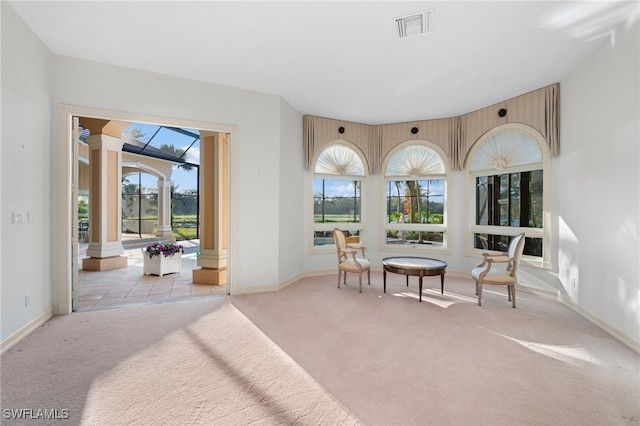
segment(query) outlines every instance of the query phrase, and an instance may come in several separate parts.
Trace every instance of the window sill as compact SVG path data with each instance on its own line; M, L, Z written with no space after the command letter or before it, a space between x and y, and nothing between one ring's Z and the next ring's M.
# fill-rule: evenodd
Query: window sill
M380 251L383 252L402 253L425 254L450 255L451 251L445 246L436 246L425 244L401 245L390 245L386 244L380 246Z

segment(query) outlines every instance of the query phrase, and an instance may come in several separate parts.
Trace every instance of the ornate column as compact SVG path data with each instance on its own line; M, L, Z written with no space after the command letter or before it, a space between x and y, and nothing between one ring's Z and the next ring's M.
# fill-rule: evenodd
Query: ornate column
M156 236L173 241L175 240L172 230L171 223L171 187L172 183L170 180L158 179L158 222Z
M121 189L122 139L104 134L96 134L88 137L87 142L89 147L90 189L89 214L90 214L89 245L86 252L89 257L82 260L83 269L97 271L123 268L127 266L127 257L123 256L124 252L121 239Z
M200 156L200 253L196 264L201 268L193 270L192 277L194 283L222 285L227 283L227 213L228 209L227 188L228 164L228 138L226 133L201 132Z

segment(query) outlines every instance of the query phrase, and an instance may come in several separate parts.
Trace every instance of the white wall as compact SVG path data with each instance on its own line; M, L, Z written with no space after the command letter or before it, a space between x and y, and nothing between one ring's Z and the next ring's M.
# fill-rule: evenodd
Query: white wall
M61 104L178 119L235 125L239 131L231 143L232 157L237 159L236 179L231 182L231 195L237 208L230 218L237 231L233 243L238 262L232 279L238 292L263 291L277 288L282 279L294 277L303 273L301 261L291 263L280 260L302 255L295 245L280 244L280 223L301 223L301 218L286 222L282 216L290 213L294 198L300 200L302 173L302 116L278 96L177 78L65 57L52 55L6 3L2 1L2 124L3 149L2 166L2 248L5 255L2 262L2 341L55 304L58 291L57 275L58 215L60 200L54 195L59 191L57 106ZM10 210L33 211L35 219L34 225L10 225ZM31 292L32 306L24 309L24 294ZM284 231L285 241L293 241L296 230ZM284 171L279 165L289 163L297 165ZM290 193L286 202L279 197Z
M559 193L559 276L562 288L568 298L587 314L633 338L636 342L640 342L640 233L639 182L640 155L639 66L640 38L637 19L631 29L620 27L614 40L607 40L582 64L561 82L561 153L556 180Z
M280 190L280 135L281 104L278 96L231 88L58 56L54 60L54 70L52 95L54 104L58 103L208 122L238 125L238 136L231 141L231 148L238 160L236 173L237 181L232 180L230 197L235 201L238 210L232 213L230 220L235 222L236 236L231 249L237 254L236 275L231 277L240 292L270 289L278 285L278 250L266 249L279 241L278 227L280 203L278 197ZM296 143L302 144L300 132Z
M283 99L281 105L281 140L279 165L280 181L279 204L278 243L280 256L278 281L280 285L299 276L304 270L304 252L301 248L303 243L303 236L306 230L306 222L303 212L304 188L303 145L300 138L303 133L303 120L302 115ZM263 250L271 250L271 246L265 240Z
M49 78L52 56L46 48L24 24L11 7L2 1L2 54L2 71L1 192L2 196L0 229L1 237L1 336L3 341L21 327L37 318L50 315L52 286L51 269L51 224L50 220L51 200L49 185L51 178L51 145L49 136L51 120L51 100L49 90ZM12 224L12 211L21 211L23 215L22 224ZM29 293L31 300L30 306L25 306L25 297ZM27 212L33 215L33 223L28 223Z

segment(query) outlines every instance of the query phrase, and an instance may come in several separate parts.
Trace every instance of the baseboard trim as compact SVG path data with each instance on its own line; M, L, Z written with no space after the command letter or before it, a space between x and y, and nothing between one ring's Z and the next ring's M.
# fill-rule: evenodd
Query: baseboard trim
M533 294L547 299L554 300L558 301L558 296L556 291L555 291L533 287L525 286L527 285L518 284L517 286L518 290Z
M304 273L302 273L287 280L278 284L277 289L280 290L285 288L299 280L308 277L308 275Z
M4 354L8 350L35 330L51 318L53 317L53 308L51 307L45 311L5 339L0 343L0 354Z
M563 297L560 292L532 287L524 285L518 284L518 290L528 292L547 299L554 300L566 306L598 327L640 355L640 342L627 335L618 329L592 315L587 311L576 305L569 299Z
M557 299L558 301L563 304L608 333L625 345L640 355L640 342L627 335L623 332L594 316L589 313L589 312L574 304L571 300L564 297L558 292Z
M316 271L314 272L307 272L299 274L282 282L268 286L250 287L242 288L238 295L243 294L242 295L268 292L281 290L298 281L302 279L314 277L316 276L327 275L335 273L334 271Z

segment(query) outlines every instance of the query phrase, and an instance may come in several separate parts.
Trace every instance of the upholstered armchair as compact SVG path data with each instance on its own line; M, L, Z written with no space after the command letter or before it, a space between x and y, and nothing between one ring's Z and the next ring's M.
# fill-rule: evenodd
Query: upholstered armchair
M478 306L481 306L482 293L483 285L502 285L507 286L509 300L512 301L512 307L516 308L516 293L517 271L524 246L525 238L525 234L521 233L513 238L510 243L507 253L483 253L483 262L471 271L476 283L476 293L478 297Z
M362 293L362 276L363 272L367 272L368 283L370 286L370 263L366 256L365 252L366 248L358 244L347 244L347 238L344 232L337 228L333 230L333 237L337 251L338 261L338 288L340 288L341 277L346 286L346 276L347 272L356 273L359 275L359 292ZM358 258L359 250L362 256Z

